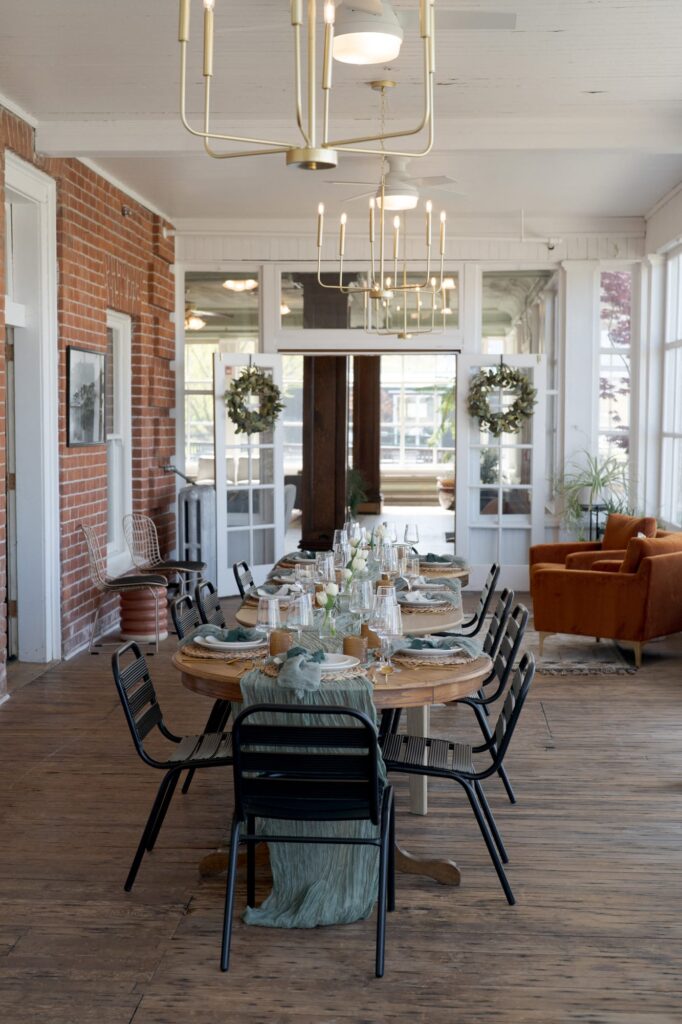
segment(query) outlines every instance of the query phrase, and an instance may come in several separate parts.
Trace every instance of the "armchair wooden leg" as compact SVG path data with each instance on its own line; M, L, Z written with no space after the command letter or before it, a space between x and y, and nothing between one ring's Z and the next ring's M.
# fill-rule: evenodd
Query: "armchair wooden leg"
M642 664L643 642L633 642L633 648L636 668L641 668Z
M554 634L547 632L539 632L539 654L541 658L544 653L544 645L545 639Z

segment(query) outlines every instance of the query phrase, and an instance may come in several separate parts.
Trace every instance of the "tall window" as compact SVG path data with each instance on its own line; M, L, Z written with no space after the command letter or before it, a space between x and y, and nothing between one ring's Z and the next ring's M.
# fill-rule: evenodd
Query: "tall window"
M185 317L185 469L188 475L207 480L214 479L213 357L216 352L257 352L259 342L259 275L257 270L237 273L213 273L193 272L186 274Z
M664 380L661 485L661 517L669 524L678 528L682 527L682 251L669 258L667 268L667 301L663 375Z
M548 331L547 314L547 304L554 290L550 286L554 272L546 270L524 271L491 271L482 273L482 351L487 354L501 354L542 353L547 349L546 335Z
M629 459L631 411L631 376L632 274L630 270L620 271L602 271L600 279L599 403L598 432L599 453L603 456L613 456L627 466Z
M381 470L408 469L418 471L429 467L440 470L453 459L454 435L455 356L448 354L422 353L424 354L383 355L381 361Z
M132 511L132 449L131 412L131 320L129 316L110 311L107 314L107 346L105 376L105 421L107 456L107 555L109 572L115 574L124 570L131 562L124 536L122 521L124 516Z

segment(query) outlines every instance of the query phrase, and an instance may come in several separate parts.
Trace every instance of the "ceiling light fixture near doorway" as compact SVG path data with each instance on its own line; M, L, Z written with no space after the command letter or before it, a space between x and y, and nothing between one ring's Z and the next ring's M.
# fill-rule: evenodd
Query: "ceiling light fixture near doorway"
M185 330L194 331L202 330L206 325L206 321L201 317L192 311L189 311L185 318L184 324Z
M228 279L223 282L223 287L226 289L236 293L252 292L258 288L258 281L255 279L248 278L246 279Z
M376 0L355 0L339 6L340 27L337 40L335 30L337 10L334 0L325 0L323 7L323 60L319 84L317 69L318 0L307 0L305 20L303 0L290 0L290 21L293 29L294 71L295 141L282 141L216 132L211 115L211 84L214 73L214 30L215 0L204 0L204 38L203 55L204 107L202 128L190 125L186 112L187 53L190 35L190 0L180 0L178 37L181 53L180 116L186 130L203 140L205 151L213 158L226 159L283 152L287 164L313 170L323 170L337 166L340 151L379 155L382 151L366 144L380 144L424 133L426 137L423 147L415 152L385 150L388 156L421 156L431 152L434 140L435 0L418 0L412 13L421 41L423 65L422 89L423 99L421 118L415 126L391 132L333 138L330 123L333 60L364 64L382 62L397 56L402 40L402 28L389 3ZM237 143L265 147L256 149L217 151L212 147L215 142ZM304 24L306 41L306 76L303 70L303 44ZM303 94L304 76L306 80L305 104Z

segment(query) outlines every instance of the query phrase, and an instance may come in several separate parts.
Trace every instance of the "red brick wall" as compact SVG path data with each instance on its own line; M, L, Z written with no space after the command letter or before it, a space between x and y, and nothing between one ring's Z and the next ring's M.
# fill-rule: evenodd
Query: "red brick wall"
M72 344L103 351L106 347L106 309L112 309L132 316L133 509L152 515L159 529L163 550L174 545L174 478L159 469L175 452L175 422L169 414L174 405L174 329L169 316L174 307L174 283L170 268L174 255L173 241L163 238L164 221L75 159L43 159L34 151L34 134L31 127L0 107L0 359L0 693L4 685L6 641L5 604L6 561L5 540L5 353L4 152L7 147L54 178L57 186L57 230L59 349L59 432L62 626L63 653L66 657L87 640L97 597L89 581L87 555L78 526L82 522L97 526L104 542L106 529L106 447L72 448L66 447L66 347Z

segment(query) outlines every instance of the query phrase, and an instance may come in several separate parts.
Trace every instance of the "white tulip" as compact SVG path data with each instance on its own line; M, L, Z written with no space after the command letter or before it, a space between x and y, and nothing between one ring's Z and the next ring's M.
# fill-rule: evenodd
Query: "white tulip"
M326 587L326 591L327 595L332 596L337 596L339 591L338 585L335 583L327 583Z
M358 547L360 543L360 539L358 538L351 538L349 542L351 547L356 548Z
M342 574L344 579L346 580L350 579L353 573L352 573L351 569L346 568L342 570Z
M365 558L359 557L354 560L353 565L355 571L361 571L365 568L367 563Z
M326 594L322 592L316 593L316 603L322 607L326 606Z

